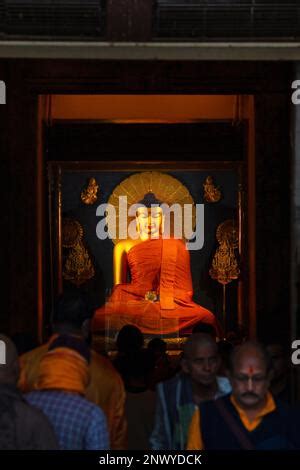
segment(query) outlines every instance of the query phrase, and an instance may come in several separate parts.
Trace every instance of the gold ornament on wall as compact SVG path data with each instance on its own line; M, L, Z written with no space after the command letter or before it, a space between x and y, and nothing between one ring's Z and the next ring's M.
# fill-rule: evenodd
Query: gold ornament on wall
M211 278L219 282L223 287L223 319L224 329L226 329L226 285L233 280L238 279L240 272L237 259L235 255L235 251L238 247L238 230L235 221L229 219L219 225L217 229L216 235L219 245L213 258L211 269L209 271Z
M204 201L209 203L213 203L217 202L221 199L222 195L221 190L217 187L214 184L212 176L208 176L205 181L203 185L204 191Z
M83 203L87 205L91 205L95 203L97 201L99 185L97 183L95 178L90 178L87 188L82 191L81 194L81 199Z
M76 220L68 218L64 218L62 222L62 244L63 248L72 248L76 244L82 240L83 236L83 228L80 223Z
M238 235L236 226L234 220L227 220L218 226L216 236L220 246L217 249L212 262L212 266L209 273L212 278L225 285L233 280L238 278L240 272L234 251L238 246Z
M78 221L71 219L64 219L62 225L62 247L70 250L63 268L63 278L76 285L77 287L94 277L95 273L94 267L87 250L84 246L82 239L83 239L83 229L81 225Z

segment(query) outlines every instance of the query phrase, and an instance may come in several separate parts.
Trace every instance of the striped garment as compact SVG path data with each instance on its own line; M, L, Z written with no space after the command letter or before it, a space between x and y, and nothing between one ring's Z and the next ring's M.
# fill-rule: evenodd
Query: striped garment
M199 407L193 402L192 383L190 377L184 373L180 373L168 381L159 383L156 388L157 394L155 417L153 430L150 439L150 447L154 450L184 450L188 441L189 431L193 416ZM214 399L221 397L231 392L231 387L227 377L217 377L217 390Z

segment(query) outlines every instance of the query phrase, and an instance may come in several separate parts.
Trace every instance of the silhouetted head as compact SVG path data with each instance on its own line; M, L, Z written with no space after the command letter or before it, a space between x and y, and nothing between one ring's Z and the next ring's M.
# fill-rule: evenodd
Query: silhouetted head
M83 324L86 320L90 320L93 314L93 308L92 308L87 295L77 290L68 290L59 297L55 305L53 320L55 330L59 332L66 333L74 331L81 331Z
M152 353L154 357L159 357L165 354L166 353L167 345L165 341L164 341L160 338L152 338L154 339L150 340L147 346L147 347L151 354Z
M145 386L147 386L150 374L153 370L155 366L155 362L153 357L147 349L143 349L137 354L132 353L126 357L126 363L123 364L122 376L126 386L138 381Z
M144 342L144 338L142 332L136 326L132 325L125 325L118 334L116 342L118 351L121 353L129 353L132 351L138 351L142 349Z

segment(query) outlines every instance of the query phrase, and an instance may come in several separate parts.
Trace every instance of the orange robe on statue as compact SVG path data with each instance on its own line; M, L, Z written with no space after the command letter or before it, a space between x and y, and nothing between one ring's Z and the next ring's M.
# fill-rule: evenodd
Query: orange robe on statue
M125 324L132 324L136 326L145 334L168 334L177 333L183 330L188 330L197 323L201 322L213 325L220 334L220 328L213 313L192 301L193 293L189 253L182 240L174 239L160 239L147 240L132 247L126 254L131 275L131 283L117 285L113 290L112 294L104 306L96 310L91 329L95 332L111 330L120 330ZM158 301L145 300L145 296L148 291L156 292L158 296Z

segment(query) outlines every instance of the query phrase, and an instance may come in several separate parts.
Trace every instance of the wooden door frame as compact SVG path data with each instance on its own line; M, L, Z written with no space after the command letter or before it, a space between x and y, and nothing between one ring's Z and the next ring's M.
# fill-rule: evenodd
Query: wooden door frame
M38 339L43 340L42 323L43 265L43 244L45 215L43 211L42 198L45 193L44 181L45 167L43 149L42 116L39 115L41 95L58 94L145 94L247 94L254 95L264 93L285 93L289 75L289 69L283 69L279 63L231 62L229 67L228 62L148 61L37 60L36 60L8 60L5 65L7 72L8 108L14 117L6 127L12 136L14 126L24 125L26 129L26 140L29 144L28 154L32 154L34 146L34 164L36 180L35 187L35 214L31 215L35 231L35 236L37 263L35 270L36 275L38 322ZM256 330L256 249L255 244L256 236L255 145L255 122L249 128L248 141L253 143L248 154L248 218L247 225L249 233L249 274L250 290L249 294L250 310L250 335L255 338ZM14 145L19 153L19 162L23 149L21 142L10 146L8 158L13 158ZM19 105L25 117L22 121L16 114ZM16 311L11 321L17 318L18 312ZM30 115L30 122L26 121Z

